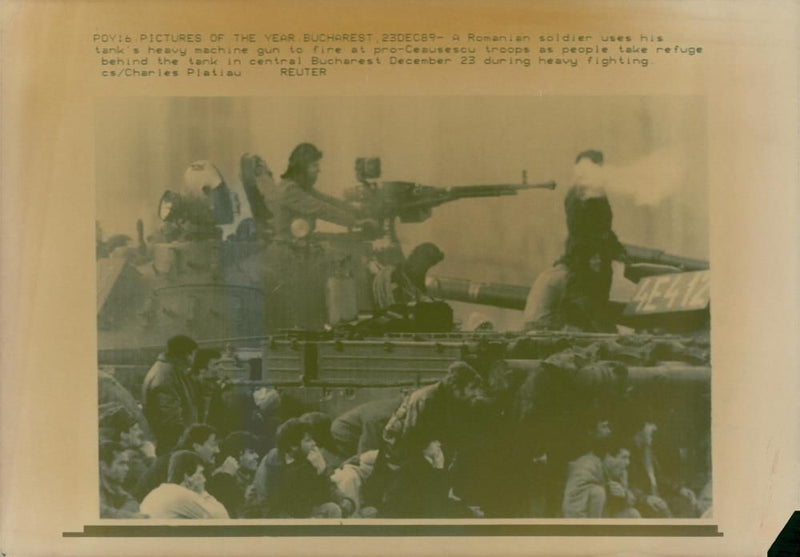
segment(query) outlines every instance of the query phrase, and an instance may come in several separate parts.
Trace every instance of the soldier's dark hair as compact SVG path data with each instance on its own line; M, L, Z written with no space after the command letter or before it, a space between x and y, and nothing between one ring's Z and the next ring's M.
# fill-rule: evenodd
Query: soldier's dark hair
M290 155L287 170L280 176L283 178L296 178L304 175L308 165L321 159L323 155L321 151L314 145L310 143L301 143L295 147Z
M293 447L299 446L306 434L311 432L307 423L302 422L296 418L291 418L278 427L276 433L276 446L280 452L286 453Z
M171 455L169 460L167 480L170 483L180 484L186 476L191 476L197 471L198 466L203 467L204 463L201 457L193 452L185 450L180 450L175 452Z
M593 163L598 165L602 165L604 161L604 157L602 151L596 150L586 150L579 153L576 158L575 162L576 164L584 158L590 159Z
M444 260L444 254L437 245L431 242L426 242L416 246L409 255L408 260L414 260L418 259L432 262L434 264Z
M321 412L308 412L299 418L300 421L308 425L309 432L319 446L324 447L329 447L334 443L330 432L331 428L332 420L328 414Z
M219 359L221 356L221 351L214 349L208 349L204 348L198 350L194 360L193 367L192 366L193 371L198 371L206 367L211 359Z
M114 441L102 441L99 446L99 461L104 463L108 466L112 465L116 454L122 453L126 450L122 445Z
M220 463L223 462L230 456L238 460L244 451L250 449L257 451L259 443L258 438L253 434L247 431L236 431L231 433L224 439L220 445L220 452L217 458Z
M174 356L187 356L199 347L193 339L185 335L178 335L171 338L167 341L167 354Z
M201 445L205 443L211 436L217 434L216 429L206 424L196 423L188 426L182 434L177 444L177 449L184 450L191 450L195 443Z

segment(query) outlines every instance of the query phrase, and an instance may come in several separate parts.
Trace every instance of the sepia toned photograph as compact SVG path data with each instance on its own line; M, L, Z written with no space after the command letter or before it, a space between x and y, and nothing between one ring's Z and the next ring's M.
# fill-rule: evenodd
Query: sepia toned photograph
M798 389L798 270L797 4L790 2L496 0L490 2L321 0L118 2L111 0L44 2L9 0L0 7L2 86L0 93L0 555L110 555L770 555L792 550L800 522Z
M108 519L582 519L712 518L709 200L706 103L702 96L616 96L112 97L94 101L99 518Z

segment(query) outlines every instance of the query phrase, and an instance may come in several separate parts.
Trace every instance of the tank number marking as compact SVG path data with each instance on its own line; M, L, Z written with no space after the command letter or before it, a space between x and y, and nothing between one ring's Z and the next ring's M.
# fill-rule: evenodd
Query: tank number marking
M710 276L709 271L700 271L642 278L634 295L624 311L625 315L654 313L676 311L684 311L704 309L710 303Z

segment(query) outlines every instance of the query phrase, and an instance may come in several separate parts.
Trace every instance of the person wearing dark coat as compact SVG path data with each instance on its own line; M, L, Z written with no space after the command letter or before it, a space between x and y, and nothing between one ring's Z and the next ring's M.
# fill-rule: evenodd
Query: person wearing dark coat
M532 288L527 301L524 316L525 327L533 329L575 329L587 332L617 332L609 300L613 277L612 261L625 259L625 249L612 229L613 213L604 189L604 179L602 175L603 152L590 150L577 154L575 183L567 192L564 202L568 234L563 255L551 269L541 274Z
M395 481L393 477L403 466L409 458L414 458L433 440L439 441L447 453L444 457L449 461L453 460L457 452L466 444L471 432L478 428L481 414L478 410L489 403L480 374L467 363L459 361L452 364L442 380L414 391L405 398L384 427L383 438L373 474L365 488L365 497L370 504L379 506L385 490Z
M431 440L424 449L417 452L408 459L393 476L379 508L380 516L391 518L454 518L470 516L466 508L455 499L449 496L450 487L442 445L439 441Z
M654 422L643 422L633 437L629 475L630 487L636 498L636 507L644 518L697 518L696 494L683 482L665 473L653 447L654 436L658 429Z
M600 175L604 162L604 156L601 151L593 150L587 150L578 154L575 161L576 167L575 183L567 192L564 202L568 236L575 238L593 238L606 242L612 257L618 259L625 255L625 250L613 230L613 213L603 185L604 180Z
M259 464L254 481L255 490L260 511L258 516L270 518L341 518L344 502L337 492L326 472L326 464L312 437L307 424L293 418L288 420L277 429L277 446L268 453Z
M570 236L567 241L565 253L550 269L540 274L530 291L523 316L526 329L545 330L577 330L587 332L616 332L614 317L609 299L613 276L611 251L607 242L592 237Z
M444 378L438 382L416 390L405 398L388 422L383 432L382 455L392 467L399 467L409 456L424 448L424 444L431 440L438 440L444 445L446 450L454 450L461 438L469 433L470 427L469 421L474 415L473 409L488 402L482 378L469 364L461 361L452 363Z
M245 516L246 505L254 503L256 489L252 486L255 472L259 463L259 456L257 451L258 441L255 435L245 431L238 431L230 434L223 440L217 461L221 464L212 474L206 486L206 490L224 505L231 519Z
M169 339L166 352L160 355L145 377L142 388L142 402L143 410L156 441L156 451L158 455L166 454L171 451L188 425L200 421L200 395L198 387L191 375L194 356L197 350L197 343L189 337L181 335Z

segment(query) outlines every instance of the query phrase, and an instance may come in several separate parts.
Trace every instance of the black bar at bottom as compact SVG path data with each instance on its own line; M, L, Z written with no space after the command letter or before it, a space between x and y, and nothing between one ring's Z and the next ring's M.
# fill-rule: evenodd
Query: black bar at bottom
M717 525L693 524L672 525L666 524L617 525L613 524L594 525L588 524L378 524L374 525L356 524L310 524L302 525L85 525L82 532L63 532L63 538L101 538L120 537L143 538L178 537L449 537L454 536L485 537L564 536L641 537L719 537L723 536Z

